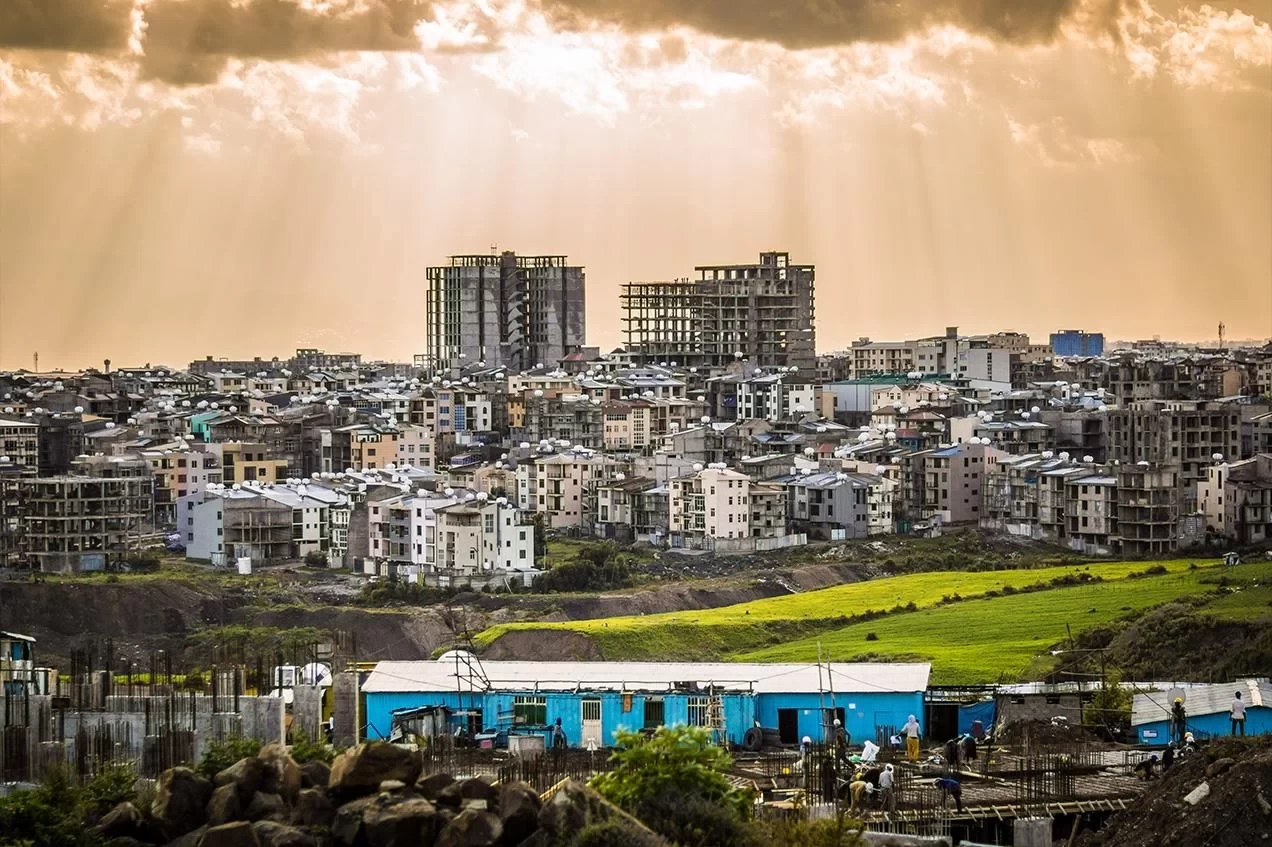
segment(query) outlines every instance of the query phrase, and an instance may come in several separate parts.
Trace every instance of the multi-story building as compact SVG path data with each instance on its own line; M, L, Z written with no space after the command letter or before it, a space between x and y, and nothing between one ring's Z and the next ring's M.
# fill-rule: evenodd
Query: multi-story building
M399 467L406 466L427 470L434 470L434 434L430 427L402 423L398 428L396 443L396 463Z
M341 472L349 468L358 469L381 469L398 461L398 431L396 427L367 424L355 424L322 431L321 472Z
M1236 405L1201 401L1135 402L1129 409L1109 410L1109 458L1125 465L1145 461L1156 464L1177 466L1182 510L1189 513L1195 509L1196 485L1206 478L1207 469L1216 454L1222 459L1233 459L1240 455L1240 410Z
M110 470L80 476L32 477L0 476L0 500L5 503L2 520L11 527L8 556L12 561L29 563L47 571L100 569L140 548L142 536L153 530L153 479L145 464L112 463Z
M969 441L973 438L989 440L992 446L1010 455L1025 456L1051 450L1054 446L1052 427L1042 422L1028 419L987 420L978 416L956 418L949 421L951 439L956 443Z
M547 528L560 529L575 527L590 529L595 521L597 486L613 479L621 465L614 460L600 455L577 451L556 454L538 455L518 464L516 471L517 488L515 502L525 511L543 514Z
M942 524L980 522L982 506L982 488L986 475L1007 453L982 444L962 444L953 446L916 452L902 456L901 494L894 506L900 532L907 532L934 522Z
M1118 466L1116 471L1117 487L1117 535L1115 539L1121 554L1130 557L1160 558L1175 550L1179 545L1181 511L1180 470L1178 465L1156 465L1143 461L1134 464Z
M856 380L878 375L907 374L915 371L917 346L915 341L874 341L868 338L862 338L852 343L850 353L852 363L849 378Z
M1242 544L1257 544L1272 540L1272 454L1260 454L1246 460L1232 463L1217 463L1208 468L1208 478L1198 485L1198 508L1205 516L1208 530Z
M650 477L636 477L621 480L618 473L614 481L598 486L598 514L594 529L596 536L627 542L639 541L658 544L666 539L669 521L668 504L668 488Z
M217 456L210 451L190 449L180 444L172 447L141 451L140 455L150 463L154 479L154 526L158 528L175 526L177 517L177 502L179 498L202 492L207 485L223 482L222 472Z
M317 485L277 485L248 483L232 486L220 486L178 501L179 524L183 517L188 559L229 565L239 558L249 558L255 563L299 559L312 552L326 552L330 547L331 510L348 501L343 492Z
M1056 357L1095 357L1102 356L1104 352L1104 337L1102 333L1092 333L1080 330L1073 329L1059 331L1051 334L1050 339L1051 350Z
M761 419L776 422L822 412L822 387L797 374L788 372L781 374L768 374L753 376L737 383L737 420Z
M669 487L669 530L673 537L678 537L691 545L694 540L747 538L751 536L751 519L749 497L750 479L743 474L718 466L712 466L671 481Z
M573 394L549 396L533 396L525 401L524 425L519 434L521 438L532 443L537 443L546 440L553 443L566 442L568 446L600 449L605 446L604 407L585 395Z
M456 586L477 579L499 576L518 579L527 585L535 573L535 528L516 507L501 499L476 499L437 508L435 512L436 525L435 560L431 569L443 586Z
M805 533L811 538L826 540L839 540L847 538L862 538L871 534L871 490L892 485L880 477L864 474L837 472L821 472L787 476L780 479L788 491L788 514L791 530L798 533Z
M1068 525L1066 536L1069 547L1092 555L1106 555L1121 550L1118 522L1118 477L1102 471L1096 475L1065 479L1065 506Z
M30 468L33 473L37 471L39 463L40 446L39 425L33 419L25 420L0 419L0 456L7 456L9 464L25 468Z
M292 472L287 459L272 455L266 444L238 441L201 444L200 449L214 459L214 463L205 467L219 467L220 479L204 481L219 482L231 487L234 483L254 482L279 483L285 481Z
M585 342L585 276L583 267L569 265L565 256L519 256L507 250L501 254L452 256L448 265L427 268L426 357L432 367L453 367L480 362L522 370L557 362Z
M720 368L742 358L760 366L794 366L807 370L811 379L816 369L814 318L815 266L791 264L788 252L763 252L757 264L698 266L697 279L663 282L633 282L624 284L620 300L626 352L639 362L675 362L682 367Z
M755 538L777 538L786 535L788 531L788 511L789 491L778 481L753 482L750 485L748 493L750 516L750 535Z

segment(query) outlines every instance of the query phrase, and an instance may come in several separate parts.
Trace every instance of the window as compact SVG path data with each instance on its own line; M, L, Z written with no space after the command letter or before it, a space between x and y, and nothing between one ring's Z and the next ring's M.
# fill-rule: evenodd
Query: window
M692 726L704 726L708 725L709 721L710 699L706 697L688 697L687 704L688 724Z
M665 702L660 698L646 698L644 701L644 712L643 727L646 729L656 729L664 725L665 721Z
M519 724L537 726L547 726L546 696L515 696L513 702L514 722Z

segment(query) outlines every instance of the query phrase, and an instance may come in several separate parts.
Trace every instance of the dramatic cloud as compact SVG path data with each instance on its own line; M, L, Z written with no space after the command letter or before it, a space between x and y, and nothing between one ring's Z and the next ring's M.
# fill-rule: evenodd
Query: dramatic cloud
M895 41L934 26L952 25L1000 40L1021 43L1047 42L1055 37L1063 23L1083 7L1109 24L1118 8L1117 0L970 0L921 0L912 3L893 0L700 0L545 0L545 7L567 26L589 19L614 23L633 30L657 30L680 25L728 38L770 41L792 48L809 48L865 41Z
M0 48L106 53L125 51L132 29L133 0L3 0L0 4Z

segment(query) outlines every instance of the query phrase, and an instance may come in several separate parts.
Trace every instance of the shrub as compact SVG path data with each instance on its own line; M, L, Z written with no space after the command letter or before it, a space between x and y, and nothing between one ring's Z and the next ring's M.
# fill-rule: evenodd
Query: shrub
M136 798L135 786L137 778L136 773L128 766L116 763L108 765L97 773L83 788L84 800L96 814L103 814L122 802L130 802Z
M306 566L316 568L323 568L327 567L328 561L326 555L319 551L311 551L305 555L303 561Z
M767 823L763 828L764 843L778 847L858 847L864 843L860 834L864 828L861 823L848 817L841 812L837 817L829 819L809 820L794 818L784 818Z
M879 636L874 632L870 632L866 634L865 639L867 641L877 641Z
M733 787L725 777L733 761L727 752L711 743L710 733L700 727L661 727L648 739L640 733L622 732L617 733L618 750L611 757L612 770L593 778L592 786L610 801L636 816L653 829L683 847L738 847L754 843L744 823L751 810L751 794Z
M138 552L128 554L123 561L128 571L135 572L153 573L159 570L162 561L158 554L151 552Z
M83 824L83 793L72 786L63 770L55 769L46 776L46 781L35 789L18 791L0 798L0 845L7 847L92 847L98 841Z
M299 731L293 735L293 740L290 750L290 754L295 761L301 764L311 761L318 761L329 764L335 759L335 751L327 745L318 741L311 740L305 732Z
M233 737L210 743L205 750L204 754L197 767L199 773L209 779L213 779L216 774L244 758L256 756L261 748L261 742L255 739L239 737Z

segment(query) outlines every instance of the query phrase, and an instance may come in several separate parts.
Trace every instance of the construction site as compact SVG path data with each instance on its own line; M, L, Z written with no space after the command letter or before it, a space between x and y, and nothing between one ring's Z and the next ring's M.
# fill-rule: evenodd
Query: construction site
M728 367L741 357L760 367L794 367L812 369L816 364L814 322L815 266L791 264L788 252L762 253L758 264L696 266L697 279L623 284L620 300L625 350L642 363L675 361L681 366L708 368Z

